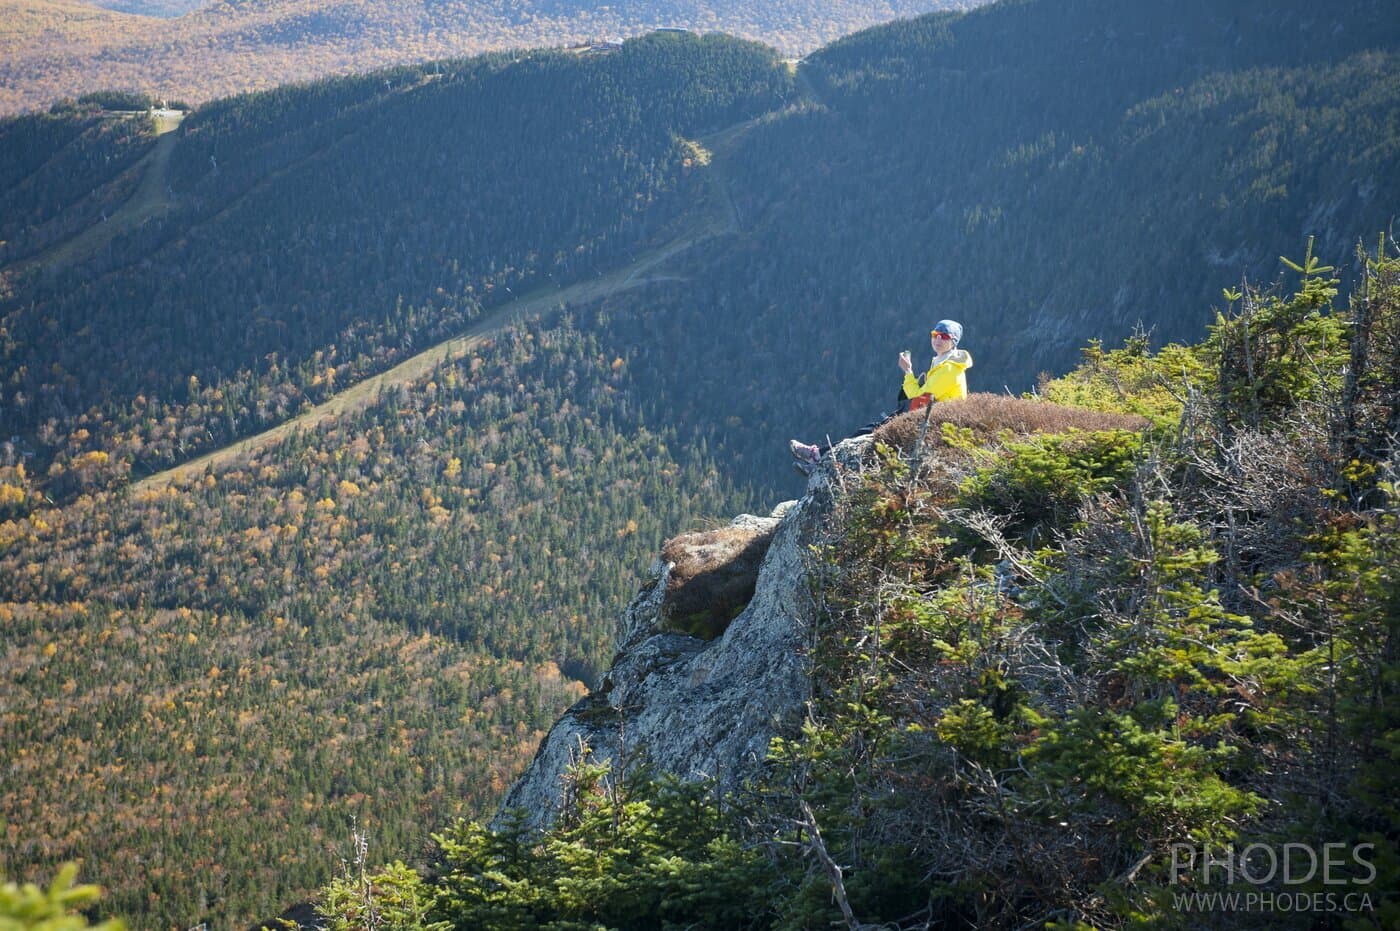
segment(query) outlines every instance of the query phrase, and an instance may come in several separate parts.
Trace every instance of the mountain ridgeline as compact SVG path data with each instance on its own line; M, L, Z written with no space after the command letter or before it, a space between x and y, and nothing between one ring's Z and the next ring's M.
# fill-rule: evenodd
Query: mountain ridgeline
M584 55L552 50L439 62L218 100L186 115L178 127L103 108L100 98L0 121L0 872L25 879L83 858L84 876L111 891L101 911L147 927L243 927L313 894L368 831L371 860L439 856L423 852L427 832L490 811L558 712L604 671L615 620L664 537L796 491L780 471L789 435L835 438L894 404L899 349L923 353L930 324L954 316L965 324L974 390L1029 389L1041 374L1073 368L1083 345L1116 344L1143 325L1127 361L1091 347L1088 368L1045 389L1071 401L1111 406L1138 376L1163 411L1166 376L1198 377L1211 348L1150 356L1166 340L1200 340L1222 289L1279 275L1279 256L1344 262L1390 223L1400 201L1400 26L1385 3L1008 1L963 14L940 14L865 31L791 65L771 48L726 37L659 33ZM1127 439L1018 449L1003 472L978 472L966 438L950 426L939 439L983 485L922 487L914 497L1008 507L1029 548L1050 528L1079 535L1068 499L1043 520L1015 511L1038 463L1089 463L1074 488L1127 487ZM469 328L480 340L280 439L254 440L242 455L174 479L161 471L279 425ZM940 725L982 762L1035 738L1029 712L983 733L973 712ZM859 655L834 642L820 658L830 709L860 704ZM790 748L789 761L839 796L845 749ZM704 866L788 890L794 874L769 872L738 846ZM830 919L830 886L802 879L786 927ZM918 879L852 893L869 914L895 915ZM955 684L961 697L996 699L994 675L967 655ZM913 587L963 572L952 561L899 564ZM1029 915L1023 885L999 890L998 914L1013 924ZM460 828L448 853L471 864L487 841ZM853 643L864 635L859 585L842 598ZM1173 748L1164 708L1134 721ZM1207 524L1213 486L1176 523ZM898 498L897 464L868 494ZM835 824L836 843L860 846L860 825ZM1203 794L1222 773L1191 756ZM1093 544L1045 571L1072 576ZM1349 495L1344 464L1315 472ZM1362 265L1338 271L1339 308ZM1243 796L1226 794L1222 817L1243 816ZM1177 827L1153 821L1144 837L1170 839ZM1122 528L1132 515L1105 512L1096 526ZM589 295L558 313L547 296ZM1130 844L1094 862L1124 867ZM861 723L832 712L841 736Z
M781 0L758 5L715 0L647 0L637 3L601 5L574 0L146 0L97 0L93 4L52 0L3 0L7 28L0 36L0 115L114 87L140 89L157 97L198 103L238 93L385 67L510 49L597 43L668 27L732 35L762 42L790 56L799 56L852 31L894 18L969 5L969 0Z
M501 56L223 101L188 118L169 162L167 185L177 206L161 218L117 237L79 268L56 271L29 265L0 309L5 322L4 434L71 436L75 415L120 478L128 466L147 471L272 425L293 411L458 331L483 311L533 287L566 284L617 264L666 234L698 198L684 140L774 107L793 79L768 49L720 38L691 40L660 35L602 57L543 52L518 62ZM82 116L26 117L7 124L8 131L33 133L32 124ZM12 254L25 254L22 236Z
M894 352L924 346L928 324L946 315L965 319L980 386L1020 390L1072 361L1084 337L1118 340L1140 323L1168 339L1200 335L1223 282L1264 281L1313 234L1321 255L1348 255L1357 239L1388 227L1395 208L1396 27L1384 4L1357 1L1314 12L1253 3L1177 16L1135 5L1028 3L931 17L874 29L810 56L793 76L760 46L662 33L595 57L544 53L447 63L242 97L210 105L184 121L167 168L173 209L74 265L11 264L4 313L3 435L22 437L42 470L100 448L112 456L103 475L65 473L63 494L162 467L260 430L443 337L522 290L592 277L693 226L716 191L701 179L721 176L739 231L679 256L665 282L622 302L610 338L638 347L655 412L703 433L732 418L720 435L744 480L771 484L781 463L772 434L843 432L891 402ZM58 222L34 206L35 220L1 246L10 258L33 257ZM685 142L764 113L709 164ZM5 138L69 131L42 127L93 117L38 114L5 123Z
M1226 285L1276 280L1279 255L1296 256L1315 235L1319 254L1341 260L1394 221L1399 203L1400 83L1393 79L1400 28L1388 3L1344 3L1323 8L1262 3L1163 5L1034 1L891 24L843 40L805 59L800 70L816 101L748 132L727 164L745 234L685 256L687 283L640 298L651 340L687 347L680 355L651 354L658 407L686 423L716 424L750 474L770 482L787 468L780 437L838 438L892 405L900 377L893 359L901 349L927 352L930 325L947 316L965 323L974 389L1025 391L1045 372L1063 372L1089 337L1116 343L1141 324L1157 341L1200 338ZM731 340L694 337L716 315L738 328Z

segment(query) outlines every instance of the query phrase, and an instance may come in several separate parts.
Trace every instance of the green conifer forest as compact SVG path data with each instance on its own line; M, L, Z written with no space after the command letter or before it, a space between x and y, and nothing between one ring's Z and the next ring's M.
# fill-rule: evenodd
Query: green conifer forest
M1029 401L983 394L904 416L878 432L866 463L843 474L812 569L820 613L813 651L813 702L799 730L773 747L766 776L722 797L708 785L582 761L561 819L541 833L510 819L493 828L466 820L436 835L431 867L415 872L401 864L328 887L322 908L332 928L360 928L374 908L402 928L867 928L1390 927L1400 912L1393 768L1396 764L1397 520L1395 435L1375 432L1400 405L1400 257L1382 240L1349 307L1336 306L1334 269L1309 261L1293 294L1242 292L1199 345L1089 347L1080 366ZM1337 862L1325 871L1278 872L1278 856L1331 848ZM1290 904L1250 910L1209 906L1213 896L1251 894ZM1137 417L1137 428L1084 429L1090 410ZM1184 851L1243 863L1228 874L1194 867Z
M334 928L1198 927L1211 921L1176 904L1171 845L1372 844L1342 878L1371 896L1367 912L1287 915L1296 927L1390 927L1399 895L1394 808L1397 263L1391 229L1400 199L1400 22L1388 2L1008 0L867 29L792 62L774 48L725 36L659 32L593 51L543 50L437 61L219 99L174 116L119 90L0 120L0 919L28 928L124 919L131 928L249 928L312 901ZM974 399L931 420L922 445L912 418L889 424L836 500L812 570L823 618L811 655L810 719L772 748L766 777L734 797L641 771L626 780L583 762L575 807L547 834L485 824L559 712L600 682L614 655L614 625L666 538L803 494L787 463L789 437L837 440L894 406L900 349L927 359L927 330L942 317L964 323Z

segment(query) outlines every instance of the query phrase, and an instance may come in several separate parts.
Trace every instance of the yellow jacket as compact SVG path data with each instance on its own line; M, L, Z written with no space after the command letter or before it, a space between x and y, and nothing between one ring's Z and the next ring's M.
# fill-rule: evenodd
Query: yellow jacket
M911 399L931 394L934 401L942 402L966 397L968 393L965 371L973 365L972 357L966 350L955 349L941 362L935 361L926 374L921 385L915 375L911 373L904 376L903 388L905 396Z

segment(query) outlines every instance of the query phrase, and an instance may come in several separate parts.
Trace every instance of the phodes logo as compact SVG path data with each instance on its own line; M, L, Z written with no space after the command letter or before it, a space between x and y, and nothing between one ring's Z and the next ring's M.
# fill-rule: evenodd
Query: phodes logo
M1366 912L1374 911L1374 903L1369 894L1355 892L1343 894L1322 892L1312 893L1281 893L1252 891L1243 893L1208 892L1172 893L1173 909L1182 912L1259 912L1263 913Z
M1376 907L1369 892L1359 888L1371 885L1378 875L1372 859L1375 844L1326 843L1320 846L1294 842L1277 845L1257 843L1238 848L1233 845L1212 847L1181 843L1171 845L1170 882L1173 886L1247 885L1255 888L1245 890L1172 892L1173 907L1180 912L1352 912L1370 912ZM1286 888L1320 882L1325 891L1290 890Z

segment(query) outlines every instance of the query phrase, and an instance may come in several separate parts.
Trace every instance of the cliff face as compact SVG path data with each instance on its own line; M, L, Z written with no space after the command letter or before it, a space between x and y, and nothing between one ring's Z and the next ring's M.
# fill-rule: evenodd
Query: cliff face
M649 762L659 770L687 778L716 778L723 788L733 788L764 761L771 738L795 725L808 698L807 653L814 611L807 568L808 552L830 506L829 474L817 472L801 501L783 503L768 517L742 515L722 530L687 535L670 540L649 572L650 578L619 619L619 653L600 687L566 711L544 739L533 762L507 795L501 810L524 809L532 826L548 826L560 812L569 764L586 752L595 761ZM715 617L738 611L719 634Z

